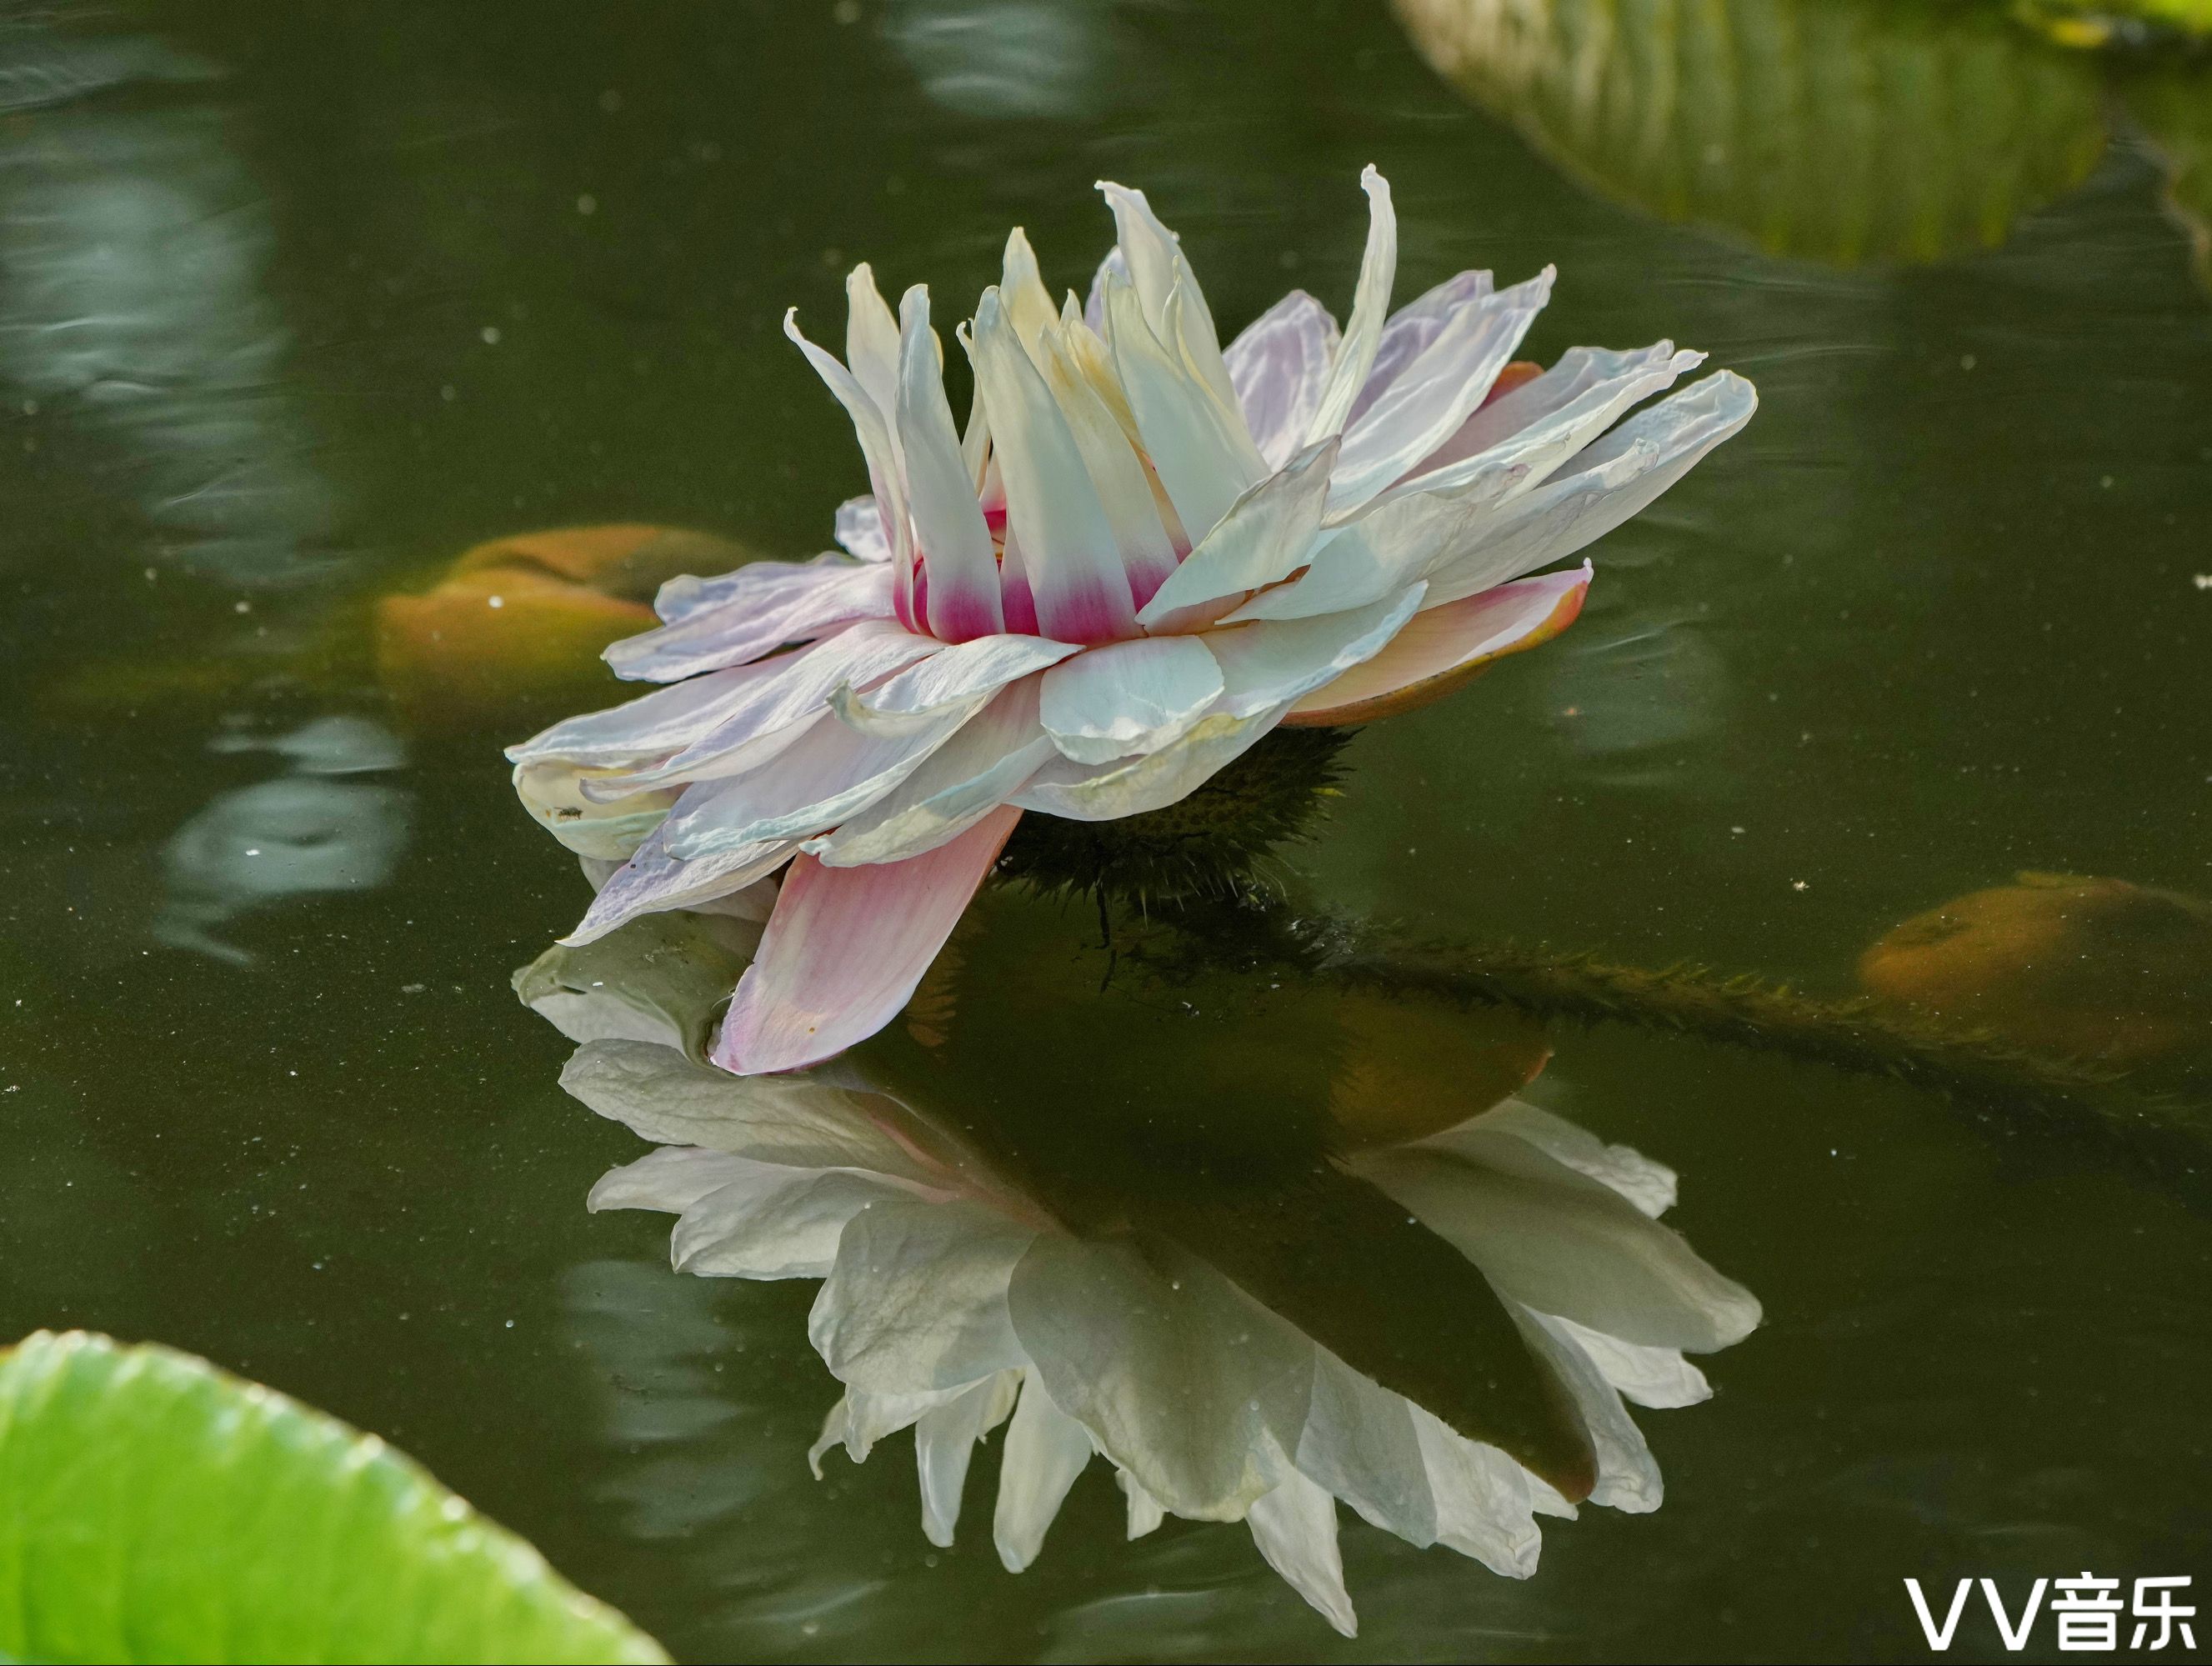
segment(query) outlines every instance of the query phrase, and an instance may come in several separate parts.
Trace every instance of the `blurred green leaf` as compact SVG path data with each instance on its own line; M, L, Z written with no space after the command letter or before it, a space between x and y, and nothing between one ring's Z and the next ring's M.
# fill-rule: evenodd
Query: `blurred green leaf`
M659 1662L666 1655L617 1613L568 1585L527 1544L477 1514L411 1461L325 1414L166 1347L123 1345L88 1333L36 1333L0 1358L0 1652L13 1658L67 1662L398 1661Z

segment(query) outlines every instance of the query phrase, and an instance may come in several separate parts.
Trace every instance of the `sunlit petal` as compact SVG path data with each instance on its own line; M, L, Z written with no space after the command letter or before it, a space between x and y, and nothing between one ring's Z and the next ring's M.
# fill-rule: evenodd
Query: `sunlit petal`
M1333 437L1308 448L1279 471L1265 477L1239 496L1137 615L1140 624L1158 624L1177 610L1256 589L1286 577L1309 560L1320 525L1339 442Z
M1342 430L1372 368L1387 316L1396 260L1396 224L1389 184L1371 165L1362 171L1361 184L1370 202L1370 223L1351 317L1331 365L1328 379L1304 434L1307 444Z
M1129 640L1085 653L1043 673L1039 717L1061 753L1080 763L1097 763L1159 750L1186 733L1212 706L1223 690L1222 672L1202 640L1188 635Z

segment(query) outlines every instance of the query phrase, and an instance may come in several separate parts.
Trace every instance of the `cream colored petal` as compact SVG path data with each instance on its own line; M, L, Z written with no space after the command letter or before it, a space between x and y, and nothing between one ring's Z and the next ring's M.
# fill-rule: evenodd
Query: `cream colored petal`
M1641 1432L1622 1405L1620 1395L1605 1379L1591 1359L1569 1339L1554 1318L1509 1303L1533 1352L1551 1365L1569 1389L1590 1436L1597 1467L1597 1481L1589 1498L1591 1503L1634 1514L1657 1511L1663 1500L1663 1484L1659 1468Z
M1677 1408L1700 1403L1711 1397L1712 1389L1701 1370L1686 1360L1679 1349L1655 1347L1626 1342L1566 1319L1556 1320L1557 1329L1589 1359L1607 1381L1630 1402L1653 1408Z
M1202 538L1242 494L1269 472L1234 408L1223 403L1191 372L1179 351L1170 351L1145 319L1134 291L1127 283L1109 280L1106 294L1106 337L1117 380L1124 391L1145 447L1188 538Z
M1005 1395L1002 1379L1016 1375L1009 1371L976 1383L952 1401L926 1412L915 1423L915 1446L924 1534L930 1542L943 1548L952 1546L973 1448L994 1421L990 1414Z
M1417 583L1399 594L1358 609L1319 617L1222 627L1207 633L1204 640L1222 669L1225 691L1218 709L1239 717L1296 702L1317 690L1325 690L1352 669L1381 654L1416 615L1425 587Z
M871 266L864 262L852 270L846 283L848 308L846 364L887 423L895 409L899 380L900 328L876 284ZM900 454L896 429L890 430L894 458Z
M1285 468L1265 477L1241 494L1138 613L1139 623L1152 627L1175 611L1256 589L1285 579L1310 561L1321 524L1338 444L1333 437L1300 453Z
M953 424L942 380L939 347L930 325L927 290L917 285L903 295L895 412L903 452L915 540L927 577L927 623L939 639L958 643L1003 629L996 553Z

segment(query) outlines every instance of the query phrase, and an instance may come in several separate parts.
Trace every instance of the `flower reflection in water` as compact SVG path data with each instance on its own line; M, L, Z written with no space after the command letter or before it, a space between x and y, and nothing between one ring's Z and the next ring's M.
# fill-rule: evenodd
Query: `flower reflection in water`
M1671 1171L1506 1093L1542 1063L1541 1043L1508 1027L1470 1038L1462 1015L1347 1001L1175 965L1124 943L1116 984L1085 1013L1104 1046L1087 1058L1060 1047L1048 1023L1060 975L1092 976L1091 960L1042 964L1021 925L1048 910L987 897L988 930L969 933L888 1038L830 1071L735 1079L660 1043L611 1035L580 1009L581 990L542 1010L586 1041L563 1074L569 1091L662 1147L604 1177L591 1205L675 1213L674 1264L707 1277L823 1278L809 1338L843 1387L811 1457L841 1443L856 1461L894 1432L914 1429L925 1534L950 1545L975 1444L1005 1425L993 1537L1009 1569L1029 1565L1080 1472L1103 1455L1123 1490L1132 1538L1173 1516L1246 1523L1266 1560L1340 1631L1355 1627L1338 1550L1335 1501L1414 1545L1444 1544L1510 1578L1535 1571L1540 1515L1573 1516L1577 1499L1643 1511L1661 1502L1660 1473L1625 1405L1685 1407L1711 1392L1685 1354L1728 1347L1759 1322L1758 1304L1657 1220L1675 1195ZM1177 1087L1132 1097L1118 1025L1191 1026L1174 1044ZM1025 1034L1036 1068L1007 1069L1009 1039Z

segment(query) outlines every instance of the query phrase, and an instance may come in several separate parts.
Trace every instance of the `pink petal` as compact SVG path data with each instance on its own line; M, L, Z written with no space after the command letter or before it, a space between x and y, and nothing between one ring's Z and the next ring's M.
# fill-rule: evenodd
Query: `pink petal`
M789 1070L817 1062L876 1033L906 1004L995 860L1022 812L1004 806L946 844L902 862L830 869L807 854L794 859L753 965L744 974L714 1055L714 1063L743 1076Z
M1583 567L1513 581L1416 615L1383 650L1302 700L1284 721L1286 726L1321 726L1359 723L1416 708L1451 692L1497 658L1540 645L1559 635L1578 617L1592 575L1587 561Z

